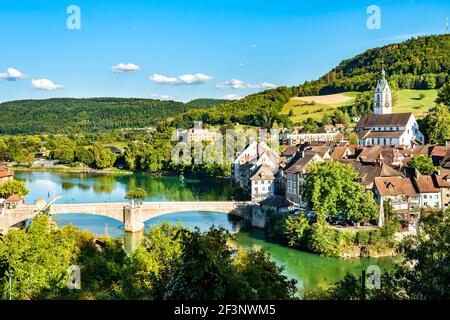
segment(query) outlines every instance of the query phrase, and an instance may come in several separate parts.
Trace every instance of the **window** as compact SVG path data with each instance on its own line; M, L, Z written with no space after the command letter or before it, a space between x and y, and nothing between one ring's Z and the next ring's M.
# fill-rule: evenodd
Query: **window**
M427 199L427 195L424 195L424 199Z

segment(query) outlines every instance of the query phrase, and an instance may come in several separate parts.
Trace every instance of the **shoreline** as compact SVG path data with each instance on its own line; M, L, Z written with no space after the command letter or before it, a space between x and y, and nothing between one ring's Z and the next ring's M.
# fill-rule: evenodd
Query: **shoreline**
M135 173L133 171L116 169L117 168L111 169L104 169L100 170L91 168L81 167L61 167L56 166L52 167L8 167L13 171L37 171L46 172L44 171L53 172L58 172L81 173L102 174L109 175L131 175Z

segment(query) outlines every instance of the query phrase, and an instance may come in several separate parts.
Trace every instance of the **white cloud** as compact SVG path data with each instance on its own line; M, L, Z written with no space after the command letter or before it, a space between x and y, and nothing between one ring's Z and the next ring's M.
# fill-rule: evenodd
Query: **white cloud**
M261 82L263 83L257 84L255 88L259 89L263 89L263 90L276 88L277 86L274 84L266 82Z
M138 65L131 63L126 64L120 63L111 67L114 73L115 72L119 73L130 72L135 72L140 70L140 68Z
M253 48L256 48L257 45L255 44L251 44L252 49Z
M0 79L5 79L8 81L14 81L20 79L25 79L26 77L26 76L16 69L12 68L8 68L6 72L4 73L0 73Z
M162 94L163 95L157 94L153 94L150 96L154 99L165 100L172 100L175 99L171 96Z
M200 73L196 73L198 74L187 74L181 75L177 77L169 77L159 74L154 74L149 77L150 79L156 83L160 84L177 85L192 85L205 83L213 79L213 77Z
M244 89L248 88L248 84L240 80L236 79L232 79L220 83L215 86L218 88L229 88L240 89Z
M223 88L244 89L261 89L263 90L275 88L276 86L275 84L264 82L258 84L254 84L246 83L243 81L236 79L231 79L233 80L228 80L220 83L215 86L218 88Z
M33 88L37 89L42 90L52 91L58 89L62 89L63 87L62 85L56 84L52 81L47 79L38 79L36 80L32 79L32 84Z
M242 98L243 97L238 96L234 94L229 94L224 96L223 95L222 99L231 100L238 100Z

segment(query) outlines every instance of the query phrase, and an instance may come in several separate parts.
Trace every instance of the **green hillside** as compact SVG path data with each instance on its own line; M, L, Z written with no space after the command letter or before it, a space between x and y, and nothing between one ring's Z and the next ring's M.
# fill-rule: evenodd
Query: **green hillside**
M290 123L287 113L282 112L284 106L293 97L312 96L336 93L374 90L382 65L383 65L393 90L404 89L437 89L450 80L450 34L427 36L411 39L401 43L392 44L377 48L370 49L352 58L343 61L336 67L317 80L304 83L298 86L290 87L281 87L248 96L240 100L226 103L208 110L191 110L167 121L167 125L190 127L193 120L200 120L215 125L238 123L257 126L269 126L275 121L282 124ZM402 109L410 106L398 104ZM409 98L405 97L404 101L408 102ZM413 103L412 107L416 107L417 103ZM357 110L351 114L358 114ZM371 104L367 103L366 109ZM367 110L358 110L362 112Z
M284 115L290 115L289 118L295 123L306 121L309 117L317 121L321 121L325 113L330 114L342 107L348 107L353 105L358 92L344 92L343 95L349 96L351 99L345 102L325 104L316 102L313 104L302 99L302 97L289 99L291 100L284 105L281 113ZM396 97L394 100L393 112L396 113L413 112L418 119L422 118L427 114L428 110L434 107L438 90L434 89L426 90L421 90L405 89L396 91Z
M0 103L0 134L25 134L48 133L58 133L93 132L108 131L121 128L137 128L155 126L158 122L191 109L206 108L220 104L224 100L206 99L197 99L185 104L180 102L148 99L118 98L88 98L84 99L58 98L57 99L35 100L22 100Z

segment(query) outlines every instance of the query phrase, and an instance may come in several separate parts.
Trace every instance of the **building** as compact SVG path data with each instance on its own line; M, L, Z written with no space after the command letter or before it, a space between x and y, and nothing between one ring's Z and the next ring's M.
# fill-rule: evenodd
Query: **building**
M211 142L216 140L218 136L218 132L214 131L210 131L207 129L203 129L202 122L200 121L196 121L193 128L187 130L183 130L177 129L176 132L176 140L180 142L190 143L192 142L209 141Z
M306 181L307 169L308 165L317 162L323 161L323 160L318 153L311 151L303 151L293 159L291 161L284 170L284 174L286 183L286 197L288 200L301 205L303 201L302 202L303 187Z
M282 159L264 142L258 142L253 139L244 151L239 154L234 162L233 171L233 177L236 184L246 192L249 193L253 201L258 201L263 199L268 196L272 195L275 189L276 180L278 180L280 171L279 170ZM269 183L267 181L272 180L264 178L273 176L273 181Z
M420 196L420 207L424 208L428 207L429 208L436 208L440 209L442 205L441 196L441 191L438 186L435 185L435 182L432 176L417 175L413 180L417 191Z
M435 185L440 189L441 195L441 207L444 211L450 207L450 171L445 171L447 172L440 172L437 174L433 176L433 177L435 181Z
M5 166L1 166L3 167L0 167L0 185L8 181L12 181L14 177L14 172Z
M388 82L385 77L385 73L383 69L382 76L377 85L374 95L374 113L363 115L356 125L355 130L358 134L359 144L363 146L368 146L379 145L383 146L396 145L403 145L411 147L420 144L424 144L424 137L420 130L413 113L392 113L392 94Z
M405 221L414 221L418 218L420 203L420 197L415 188L410 178L407 178L398 176L396 177L376 177L375 180L373 189L375 202L376 201L379 206L380 210L378 225L383 226L385 218L385 203L389 202L392 207L394 214L401 215Z
M251 187L251 200L255 202L261 201L269 197L274 195L275 189L275 176L270 167L264 164L261 164L250 177Z
M336 132L331 132L329 133L314 133L292 134L287 134L286 139L288 144L290 145L297 144L301 144L305 142L318 141L335 141L339 140L340 133Z

